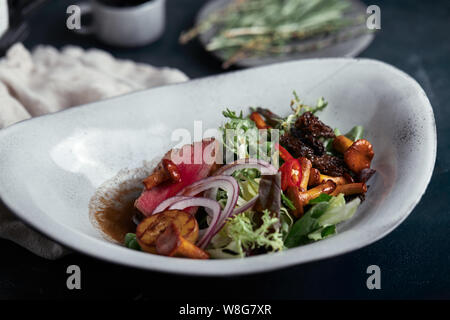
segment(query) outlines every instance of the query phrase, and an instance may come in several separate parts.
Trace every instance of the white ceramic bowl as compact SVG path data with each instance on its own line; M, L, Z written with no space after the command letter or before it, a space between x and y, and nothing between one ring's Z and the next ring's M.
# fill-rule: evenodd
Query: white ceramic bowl
M436 135L434 118L431 106L422 88L408 75L382 62L364 59L319 59L285 63L231 73L135 93L22 122L0 131L0 194L5 204L22 219L50 237L73 249L108 261L151 270L198 275L227 275L260 272L333 256L354 250L376 241L391 231L405 219L420 199L426 188L432 174L436 153ZM261 255L244 259L199 261L158 256L131 250L105 240L89 219L88 204L91 197L103 182L114 177L122 168L136 168L142 166L142 162L159 156L171 147L170 134L175 127L192 129L194 120L204 120L204 127L216 127L222 123L221 111L226 107L248 110L248 106L265 106L282 115L288 114L291 95L294 88L306 103L314 103L321 95L330 102L328 107L320 116L327 124L345 131L357 124L363 125L376 153L373 166L379 172L370 182L370 188L365 201L352 219L339 227L339 234L323 241L274 254Z

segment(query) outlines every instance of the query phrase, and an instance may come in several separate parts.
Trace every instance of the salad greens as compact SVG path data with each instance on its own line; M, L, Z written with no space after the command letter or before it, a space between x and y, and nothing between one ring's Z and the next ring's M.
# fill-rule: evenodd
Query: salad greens
M327 194L323 193L324 194L320 194L317 198L313 199L308 202L309 205L316 204L322 202L328 202L333 197Z
M164 158L151 175L143 181L155 181L151 188L147 186L141 197L150 195L148 208L136 207L147 216L137 225L136 233L127 233L124 238L125 247L170 256L178 256L196 259L221 258L238 258L265 253L277 252L321 240L337 234L337 224L352 218L361 202L357 195L363 195L367 190L366 179L358 176L363 170L370 168L370 161L374 155L370 142L366 140L351 142L363 138L363 126L354 126L343 138L338 129L333 130L313 115L327 107L327 102L321 97L314 106L305 105L294 90L291 104L292 114L282 118L268 109L255 108L249 117L226 108L223 114L227 121L220 127L222 143L226 150L224 158L226 165L221 167L219 161L192 168L185 164L179 167L168 158ZM175 195L164 199L164 195L155 202L165 188ZM216 145L217 140L209 139L202 142L203 146ZM181 211L187 208L202 208L194 215L191 210ZM160 185L161 189L151 190L154 185ZM188 145L190 152L194 152L193 145Z
M270 129L266 131L267 139L261 136L262 132L257 127L254 121L250 120L249 116L244 117L241 110L238 116L236 112L226 108L222 115L228 120L225 124L218 129L222 134L222 142L226 149L231 152L231 156L235 159L254 158L263 160L274 163L278 163L278 159L277 155L274 151L274 142L278 137L278 132L272 133ZM227 160L231 160L228 154L225 156Z
M275 127L278 131L267 130L268 140L260 139L260 132L255 123L248 116L244 117L242 111L238 114L234 111L227 109L221 113L227 120L224 125L219 128L222 133L222 142L225 147L233 153L235 158L240 159L251 157L258 159L262 159L278 165L278 155L274 148L275 140L285 132L289 132L294 123L303 113L308 112L315 113L324 109L329 104L323 98L319 98L315 106L304 105L294 90L291 102L291 108L293 113L284 118L276 119L278 123ZM252 149L256 144L257 150ZM260 141L264 143L254 143Z
M244 257L249 249L263 248L270 252L280 251L284 249L283 238L282 232L278 230L274 230L275 225L279 224L279 219L273 216L269 210L265 210L259 216L262 222L260 226L257 226L255 216L258 213L250 211L244 212L229 219L226 225L212 240L212 249L207 250L211 257L218 258L233 258Z
M328 104L323 97L319 98L315 107L308 106L302 103L295 90L293 92L293 98L290 103L293 113L286 117L282 119L277 127L280 131L280 135L286 132L290 131L292 126L301 115L306 112L310 112L315 113L324 109L325 109Z
M339 196L331 197L327 200L315 203L301 218L294 223L285 241L286 247L290 248L316 241L335 234L336 232L336 224L342 222L351 218L355 212L361 201L358 197L346 204L343 194L337 195Z
M354 141L358 140L363 138L364 128L361 126L356 126L352 128L348 133L344 134L346 137Z
M212 257L228 258L243 257L250 251L258 248L262 248L269 252L283 250L284 246L283 241L287 234L293 222L293 220L286 209L281 207L280 198L281 189L280 188L281 174L274 175L260 176L254 173L255 169L243 169L235 172L233 175L237 180L240 187L240 192L237 204L239 206L244 204L259 194L259 198L255 206L263 211L257 212L252 209L236 215L228 220L225 226L212 240L210 248L208 251Z
M136 239L136 234L134 233L127 233L125 236L124 243L126 247L132 249L137 250L141 250L141 248L139 244Z
M267 207L261 212L256 212L252 209L234 216L227 221L224 228L213 238L207 250L213 258L236 258L245 256L250 251L259 248L269 252L273 252L306 244L329 237L337 233L336 225L352 217L361 201L358 197L347 203L343 194L332 196L324 193L308 202L309 208L303 216L295 222L290 212L295 209L294 203L289 199L281 189L276 189L279 206L279 218L275 217ZM238 114L228 108L223 114L227 120L224 125L220 128L223 134L223 142L226 148L233 152L236 158L245 158L249 156L248 146L252 139L257 139L259 134L257 126L248 116L244 117L242 112ZM233 176L237 181L240 188L237 206L241 206L262 192L264 199L270 198L273 192L268 186L262 187L264 178L257 169L244 169L233 172ZM299 117L306 112L315 113L324 109L328 103L321 97L314 106L305 105L294 90L290 105L293 113L284 118L274 117L276 123L274 128L280 130L280 135L289 132ZM354 141L363 138L363 126L354 126L345 136ZM322 139L327 154L337 155L332 146L333 139ZM222 206L226 203L226 193L220 189L216 198ZM235 136L231 139L226 136L226 130L234 130ZM262 146L268 150L274 150L274 144ZM335 129L335 135L341 135L340 129ZM269 136L272 132L269 128L268 132Z

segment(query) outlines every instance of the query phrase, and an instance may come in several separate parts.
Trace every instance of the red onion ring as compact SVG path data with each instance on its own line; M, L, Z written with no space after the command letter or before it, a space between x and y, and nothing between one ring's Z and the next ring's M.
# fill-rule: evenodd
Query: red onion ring
M231 176L235 171L248 168L254 168L260 170L262 174L277 174L277 169L267 162L262 160L252 159L241 159L224 166L215 172L213 176L199 180L184 188L175 196L167 199L162 202L153 210L152 214L166 210L167 208L181 210L189 207L202 206L208 208L208 213L213 217L208 227L204 232L201 238L197 243L199 247L204 248L208 245L212 238L223 226L228 218L234 215L245 211L251 208L257 200L258 196L256 196L246 203L235 210L236 205L239 197L239 186L236 180ZM224 210L220 210L220 206L215 197L219 188L226 190L228 198ZM208 194L215 198L193 197L206 190L209 190Z
M182 200L190 199L192 197L180 196L174 196L170 198L168 198L160 203L153 211L151 214L152 215L163 211L170 207L172 205Z
M232 175L235 171L245 169L257 169L263 174L272 175L277 174L278 170L274 166L267 162L263 160L251 158L237 160L230 164L224 166L217 170L213 175ZM235 215L246 211L253 207L257 200L258 194L245 204L235 209L232 215ZM212 199L215 199L217 192L217 188L208 191L205 196Z
M208 235L208 239L210 239L224 226L225 220L233 215L233 209L235 208L239 195L239 186L237 182L233 177L227 176L213 176L195 182L181 190L177 195L186 196L194 196L206 190L213 188L220 188L226 191L228 196L227 202L218 221L216 225L212 230L204 236ZM208 240L206 244L210 241Z

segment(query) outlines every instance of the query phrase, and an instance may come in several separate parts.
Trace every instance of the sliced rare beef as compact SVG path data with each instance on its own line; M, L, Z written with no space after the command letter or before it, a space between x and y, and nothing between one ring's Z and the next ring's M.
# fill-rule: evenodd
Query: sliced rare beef
M210 159L215 159L215 155L217 144L216 140L204 140L201 142L196 142L191 145L186 145L179 149L173 149L164 156L171 159L177 166L181 177L180 181L175 183L170 181L167 181L148 190L144 190L135 203L135 207L143 214L147 216L151 214L156 207L163 201L168 198L174 196L185 187L195 182L208 176L215 167L215 162ZM198 149L200 152L193 151ZM203 158L207 156L209 159Z

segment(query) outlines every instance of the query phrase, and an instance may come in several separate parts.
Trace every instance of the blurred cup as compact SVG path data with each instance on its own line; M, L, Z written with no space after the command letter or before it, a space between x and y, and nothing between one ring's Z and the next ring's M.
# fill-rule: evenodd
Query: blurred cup
M75 33L86 35L93 34L104 43L115 46L130 47L135 47L148 44L158 39L163 34L165 23L165 0L93 0L86 2L76 4L80 7L82 15L92 15L92 23L79 29L73 29Z

